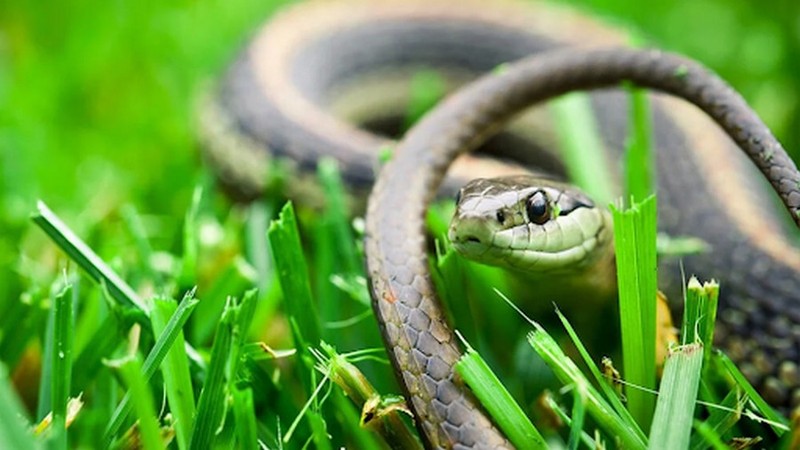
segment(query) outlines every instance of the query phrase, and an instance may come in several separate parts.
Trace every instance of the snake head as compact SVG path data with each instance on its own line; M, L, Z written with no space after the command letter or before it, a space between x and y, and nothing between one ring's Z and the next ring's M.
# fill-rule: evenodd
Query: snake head
M531 176L514 176L499 178L473 180L461 189L457 198L457 208L449 228L449 239L457 251L466 257L481 263L519 270L545 273L577 271L588 266L609 252L612 233L608 211L597 207L587 195L572 186Z

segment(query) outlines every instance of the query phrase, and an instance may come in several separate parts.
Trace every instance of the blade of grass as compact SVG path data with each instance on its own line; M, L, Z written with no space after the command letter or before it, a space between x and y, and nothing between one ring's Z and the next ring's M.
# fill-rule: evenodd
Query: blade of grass
M698 420L695 421L695 429L699 432L692 435L690 446L691 450L702 450L710 446L716 446L716 442L715 438L721 439L740 419L743 404L741 391L737 390L731 390L719 404L718 407L708 407L709 413L708 417L699 424L702 425L702 429L698 426Z
M697 278L692 276L687 284L685 304L681 333L681 344L684 345L700 341L699 322L706 298L702 286Z
M716 282L707 282L702 285L696 277L691 277L687 284L684 317L681 333L683 345L698 342L713 342L714 326L716 316L719 286ZM711 355L711 346L707 344L704 348L704 361L708 361Z
M143 302L132 288L125 282L90 248L50 210L44 202L40 201L37 204L37 213L33 215L32 220L74 261L94 280L98 283L105 284L112 297L123 305L134 306L149 315L149 307Z
M268 228L269 222L269 218L274 213L274 209L265 202L255 202L249 207L245 231L246 251L247 259L256 271L256 284L263 297L271 285L274 278L274 269L272 255L272 250L264 232Z
M456 364L456 371L463 378L498 426L516 447L530 449L547 449L548 445L537 429L533 425L513 398L479 354L466 343L459 335L459 337L465 345L466 351Z
M634 449L645 449L646 436L627 413L616 413L613 407L609 405L578 368L575 364L561 349L556 342L546 331L542 326L527 316L501 292L495 291L508 304L535 329L529 333L527 339L529 343L553 371L558 379L565 385L574 385L573 389L581 389L586 403L586 410L602 428L623 444L625 448ZM593 363L588 364L597 379L602 376ZM590 359L582 343L578 348L585 354L584 358ZM617 397L612 391L610 397Z
M267 235L274 252L275 262L283 292L289 318L297 322L299 331L295 338L297 347L309 348L311 343L319 343L321 334L321 329L315 303L313 303L308 275L308 267L303 253L294 210L291 202L287 202L280 212L278 220L271 223Z
M66 424L67 404L69 399L72 364L73 308L73 289L71 284L67 284L54 298L54 319L52 352L50 358L52 362L51 393L51 399L53 423L52 430L56 448L68 448Z
M178 448L184 450L188 448L192 424L195 412L195 401L189 367L189 361L185 349L183 332L179 330L171 347L161 364L165 388L170 409L173 418ZM176 314L178 306L172 298L154 298L151 320L155 334L161 336L165 331L169 323L169 319Z
M649 439L649 449L657 450L688 449L690 441L690 435L694 418L694 414L703 360L703 346L700 342L681 346L668 356L665 365Z
M328 449L331 445L328 438L323 418L316 410L317 397L313 394L316 389L316 375L313 369L314 360L309 350L313 343L321 343L321 329L319 313L315 304L312 300L308 268L301 244L295 213L291 202L287 202L282 209L277 220L272 222L267 232L267 236L271 246L282 291L289 324L299 362L297 366L299 376L309 397L309 402L315 405L315 409L305 408L304 414L312 431L311 438L320 449Z
M599 133L591 103L590 97L584 93L569 93L550 103L550 107L555 119L555 123L564 160L570 180L592 196L597 202L604 204L612 200L615 195L608 165L604 158L603 143Z
M629 84L625 86L629 96L630 112L629 116L631 133L628 137L625 155L625 194L634 201L642 201L653 193L654 175L650 137L652 128L649 113L649 101L647 91Z
M146 450L156 450L163 449L165 446L161 439L159 423L157 418L152 395L148 382L143 375L143 371L139 359L135 357L131 357L121 362L118 367L128 387L128 391L131 395L133 399L133 404L138 422L138 428L141 446Z
M711 351L715 329L715 324L717 315L720 285L714 280L703 283L703 288L706 298L705 306L703 315L705 319L700 323L699 336L702 341L710 348L705 350L704 363L708 361L711 355Z
M195 291L189 291L185 296L175 313L170 319L165 327L164 332L159 336L144 362L142 366L143 376L146 382L150 382L149 381L166 356L198 302L193 296ZM126 419L130 411L131 393L128 392L117 407L110 421L105 434L108 441L119 432L120 428Z
M64 337L56 327L65 325L57 323L59 313L66 313L63 309L59 311L57 303L65 300L57 298L65 293L65 289L69 288L73 310L70 314L74 313L76 299L78 291L73 283L78 277L68 277L65 272L63 277L58 278L50 287L49 311L45 333L45 337L43 353L45 355L42 362L41 381L48 380L50 382L39 382L39 400L35 416L40 419L48 415L52 418L54 411L53 399L56 394L53 390L54 384L62 382L65 375L63 367L56 367L56 358L58 354L56 339ZM65 403L70 393L68 384L66 392L57 394ZM74 335L74 319L70 319L69 327L73 329L68 333L71 340ZM74 345L74 339L70 343L70 360L72 357L72 352ZM70 361L70 378L72 367L72 361Z
M585 416L585 401L581 394L581 390L573 390L573 409L572 411L569 438L567 448L570 450L577 450L582 434Z
M7 370L4 364L0 361L0 396L3 400L3 406L0 410L0 448L9 449L30 449L39 448L33 437L29 432L30 425L27 423L25 410L12 385L8 376Z
M711 246L705 241L699 238L688 236L671 236L663 232L659 232L657 238L657 252L659 256L670 256L679 257L692 255L706 253L711 251Z
M248 210L248 217L245 230L246 254L248 262L252 265L256 272L256 285L259 290L260 297L257 306L253 323L257 325L268 323L272 320L281 300L280 285L276 281L277 277L272 250L265 232L268 228L270 219L277 208L273 204L274 200L266 199L261 202L254 202ZM255 332L251 328L250 332Z
M556 313L566 330L576 348L593 376L595 381L600 387L606 401L612 406L614 410L628 425L639 437L643 442L646 438L646 436L623 403L608 380L600 371L592 359L588 351L567 319L560 310L556 309ZM508 303L509 301L502 293L498 292Z
M258 442L255 412L252 389L248 387L235 388L232 393L233 403L232 407L236 424L237 442L238 448L247 448L254 449L259 447Z
M619 440L621 446L628 449L645 449L645 441L621 418L616 414L611 406L607 404L599 393L589 382L571 359L565 355L554 339L537 323L533 322L535 330L528 334L528 342L554 372L560 381L567 385L573 385L573 389L581 390L581 394L586 401L586 410L599 426L612 436L615 440Z
M235 366L233 370L235 374L241 364L241 355L244 351L247 339L247 330L249 330L254 316L258 301L258 290L254 288L245 292L239 305L236 312L237 325L234 343L236 352L233 359Z
M789 424L785 417L779 414L771 407L766 402L758 393L736 366L724 353L716 353L715 355L737 384L746 394L759 411L766 417L768 424L777 435L781 436L789 430ZM747 411L743 414L754 420L762 421L761 419Z
M259 298L257 289L251 289L245 293L241 302L236 309L236 320L233 332L233 342L230 354L227 391L232 395L232 407L235 419L237 437L245 449L257 446L256 423L252 389L247 385L252 382L246 365L247 357L247 332L251 327ZM245 446L244 442L250 444ZM240 430L240 426L245 428Z
M703 313L703 319L700 323L698 334L702 342L708 343L704 349L704 366L709 360L712 353L712 347L718 304L720 286L715 280L703 283L703 290L705 298Z
M138 294L125 282L90 248L49 209L43 202L39 201L37 205L38 213L33 215L32 220L74 261L96 282L107 291L112 299L124 306L133 306L149 317L149 306L139 298ZM186 350L193 363L199 367L203 367L203 362L193 347L187 343ZM146 328L150 327L150 321L141 322Z
M557 415L556 416L568 426L569 426L572 433L573 425L573 421L550 394L551 393L547 392L543 394L544 398L544 405ZM597 441L584 431L580 431L580 440L586 448L595 448L599 449L604 447L601 445L599 440Z
M639 203L633 204L628 210L622 210L611 204L614 226L614 242L617 259L617 273L620 308L624 378L629 383L650 390L656 389L656 301L657 297L656 224L656 198L652 196ZM628 408L637 423L648 431L653 412L655 400L653 396L644 390L627 390Z
M221 427L221 421L225 412L225 401L226 389L225 372L233 342L233 331L236 313L233 303L230 299L222 314L214 337L208 369L198 403L197 414L192 431L190 449L205 449L214 447L216 431Z
M747 392L746 385L752 394L756 392L742 376L741 380L732 372L733 378L743 389L734 389L720 402L710 383L716 379L724 378L724 372L728 371L724 360L713 352L706 346L704 353L704 376L701 381L700 394L709 412L709 416L691 439L691 447L695 450L718 444L717 440L721 440L721 436L730 431L740 419L748 399L742 392ZM713 342L714 324L716 317L719 289L719 285L713 281L705 283L701 286L698 280L693 277L688 284L686 292L686 304L683 327L684 342L699 340L703 342ZM747 412L748 417L754 420L763 421L760 417L756 417L752 412ZM757 406L759 402L765 406L762 398L754 401ZM781 427L780 423L774 421L771 425Z
M213 447L218 444L224 446L225 441L234 440L233 434L229 436L225 433L236 432L223 427L223 420L227 412L226 396L233 395L239 388L235 385L239 378L239 373L246 332L252 319L255 308L257 290L253 289L245 293L241 302L230 297L222 313L222 317L216 330L211 352L211 358L206 378L197 407L197 415L192 432L190 443L192 449ZM238 407L249 408L249 412L239 411L245 418L253 414L252 397L248 405Z
M326 204L325 213L326 218L330 225L331 236L336 246L338 257L338 266L341 273L364 275L364 265L356 250L357 248L349 218L346 197L340 172L336 161L330 158L323 158L318 165L318 177L325 193L325 200Z
M313 351L317 361L316 368L340 387L345 394L362 412L361 422L360 426L370 429L382 437L389 447L395 449L419 449L421 446L399 415L398 411L402 409L396 403L389 407L383 407L383 403L375 400L380 399L380 395L366 377L349 359L356 359L358 355L341 355L329 344L321 342L321 351ZM369 408L373 403L375 407Z
M43 355L54 355L55 319L54 297L63 287L60 279L53 283L51 287L50 299L43 345ZM52 382L40 382L38 394L39 395L37 407L34 417L41 420L47 415L52 413ZM53 359L49 357L45 357L42 362L41 375L41 380L54 380L53 369Z
M730 448L722 439L715 429L705 421L695 420L693 423L694 430L696 431L696 436L702 437L702 442L698 440L698 443L704 443L703 447L692 446L693 449L700 448L712 448L716 450L727 450Z

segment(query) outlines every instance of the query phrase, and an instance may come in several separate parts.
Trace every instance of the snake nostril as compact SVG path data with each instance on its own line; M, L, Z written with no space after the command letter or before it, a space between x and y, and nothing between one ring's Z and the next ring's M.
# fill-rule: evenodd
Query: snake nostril
M481 243L480 239L474 236L467 236L465 239L466 242L478 243L479 244Z

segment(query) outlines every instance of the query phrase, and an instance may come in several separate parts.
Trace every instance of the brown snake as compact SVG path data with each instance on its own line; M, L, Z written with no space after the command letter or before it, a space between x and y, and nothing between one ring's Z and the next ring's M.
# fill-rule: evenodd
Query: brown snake
M800 225L800 174L779 143L733 90L694 62L661 52L618 49L595 51L573 48L526 58L459 90L412 128L395 149L393 159L382 169L370 197L367 216L367 263L375 310L390 357L427 447L498 448L510 446L452 372L460 350L440 308L428 269L423 215L455 157L478 146L524 108L572 90L614 87L625 80L689 100L713 118L766 176L795 221ZM376 166L374 152L388 141L333 117L330 110L364 123L392 106L394 76L419 66L458 68L453 78L490 69L502 62L598 37L598 43L617 43L613 34L577 15L543 6L521 8L519 14L507 15L501 7L472 8L428 2L421 4L303 4L279 16L259 33L222 83L218 98L205 114L206 154L221 175L241 190L259 191L266 154L291 159L301 169L313 166L321 154L330 154L342 161L344 174L356 185L371 183ZM693 234L709 242L713 252L686 259L687 269L704 277L719 276L723 281L718 340L772 404L787 408L800 402L798 368L800 336L800 256L786 240L779 217L767 206L762 187L753 184L751 170L723 136L673 100L657 98L653 114L659 173L659 226L670 234ZM609 153L618 152L625 135L625 105L618 94L601 93L592 97ZM550 164L548 151L538 152ZM366 89L365 101L355 93Z

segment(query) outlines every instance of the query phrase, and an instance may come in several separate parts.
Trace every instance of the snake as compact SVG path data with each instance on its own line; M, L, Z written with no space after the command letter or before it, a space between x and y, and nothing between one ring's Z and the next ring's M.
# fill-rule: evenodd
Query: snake
M601 208L581 191L556 179L567 175L547 109L528 107L574 90L588 90L608 168L616 168L628 131L628 101L619 84L624 81L659 92L650 93L653 142L656 156L659 228L670 235L694 235L707 243L710 250L681 259L687 273L723 279L715 343L725 351L771 404L786 410L800 404L800 254L795 247L786 215L778 206L778 197L796 225L800 223L800 173L781 145L741 97L719 78L692 60L661 51L628 49L626 35L580 12L547 3L426 1L342 1L297 3L278 12L253 36L199 107L199 130L205 159L223 184L244 197L259 195L267 188L270 167L290 171L297 196L310 188L309 174L321 157L335 157L353 190L370 191L366 212L365 255L373 307L387 351L426 448L511 448L509 443L453 370L462 352L439 301L428 266L424 213L437 195L460 192L457 220L449 235L467 256L524 269L536 266L553 271L608 263L596 250L608 248L608 220ZM423 70L436 70L450 89L461 86L396 141L388 135L402 133L402 117L408 109L408 79ZM518 166L493 158L497 148L512 148L510 155L554 178L530 178ZM659 273L675 278L677 261L660 261ZM472 157L467 152L482 147L490 156ZM520 249L540 241L538 252ZM382 164L384 150L391 149L391 160ZM500 244L501 250L486 249L487 242ZM619 170L611 170L619 185ZM535 233L555 239L537 239Z

